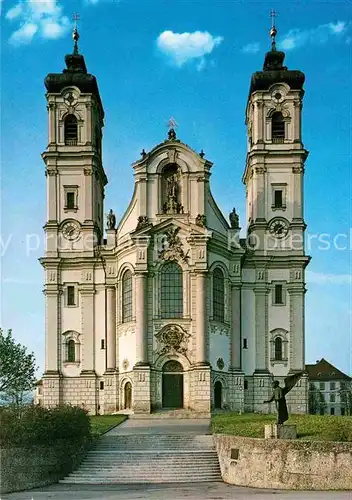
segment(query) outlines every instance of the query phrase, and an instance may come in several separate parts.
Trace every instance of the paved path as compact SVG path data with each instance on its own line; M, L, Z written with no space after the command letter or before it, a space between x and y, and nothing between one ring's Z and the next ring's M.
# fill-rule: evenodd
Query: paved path
M327 492L298 492L274 490L263 490L238 487L222 483L200 483L196 484L142 485L69 485L58 484L29 491L3 495L0 500L66 500L70 499L79 500L183 500L300 500L352 500L352 492L339 492L335 491Z
M156 434L196 434L200 435L205 434L211 434L210 425L210 419L158 419L155 418L151 419L128 419L104 435L114 435Z

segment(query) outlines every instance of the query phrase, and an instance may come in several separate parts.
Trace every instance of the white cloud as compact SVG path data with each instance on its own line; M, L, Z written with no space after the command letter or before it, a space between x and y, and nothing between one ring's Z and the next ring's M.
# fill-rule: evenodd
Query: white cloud
M12 34L9 41L14 45L26 44L30 43L36 34L46 39L53 39L58 38L64 35L69 31L70 25L69 19L62 13L63 9L58 0L26 0L21 2L9 9L6 15L7 20L18 23L17 29Z
M322 284L343 285L352 285L352 275L348 274L330 274L318 273L311 271L307 271L306 278L308 283Z
M333 37L340 37L346 33L348 29L348 23L341 21L337 21L317 26L317 27L306 30L294 29L290 30L279 42L278 44L281 49L289 50L303 46L307 44L323 44L328 42Z
M10 20L14 19L20 15L21 15L22 11L22 4L17 4L17 5L10 9L6 14L6 19Z
M215 47L219 45L223 41L223 37L219 36L215 37L208 32L204 32L196 31L192 33L175 33L169 30L167 30L160 34L157 40L157 45L160 51L170 58L171 62L180 67L189 61L195 60L198 62L197 67L199 71L203 69L206 63L205 56L211 53Z
M10 42L15 45L24 44L30 43L32 41L33 37L38 30L38 26L36 24L28 22L28 23L23 24L18 30L13 33L12 34L10 38Z
M246 45L242 48L242 52L246 53L253 54L257 53L260 49L260 44L257 42L253 42L255 43L250 43Z

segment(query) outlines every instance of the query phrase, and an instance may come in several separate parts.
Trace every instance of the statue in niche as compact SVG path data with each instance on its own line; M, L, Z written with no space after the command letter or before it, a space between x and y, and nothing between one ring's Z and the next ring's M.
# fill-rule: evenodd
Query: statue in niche
M163 213L183 213L183 208L179 201L179 184L177 178L177 173L172 173L166 180L166 193L167 199L163 206Z
M237 213L235 208L233 208L232 212L230 212L229 216L230 224L232 229L239 229L239 217Z
M115 229L116 223L116 217L112 209L111 208L107 216L107 228L108 230L112 230Z
M286 403L285 396L296 384L303 375L304 373L303 371L296 374L289 376L284 379L285 387L281 388L278 381L274 380L272 384L272 397L268 400L264 401L264 404L269 402L275 401L276 408L277 412L277 425L281 425L288 420L288 412Z

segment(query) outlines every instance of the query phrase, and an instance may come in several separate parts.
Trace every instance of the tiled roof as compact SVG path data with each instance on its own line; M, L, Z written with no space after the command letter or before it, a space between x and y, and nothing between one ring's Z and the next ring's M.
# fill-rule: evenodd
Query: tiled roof
M315 364L309 364L305 366L309 379L312 380L326 381L331 380L339 380L343 379L348 380L352 380L350 377L339 370L323 358Z

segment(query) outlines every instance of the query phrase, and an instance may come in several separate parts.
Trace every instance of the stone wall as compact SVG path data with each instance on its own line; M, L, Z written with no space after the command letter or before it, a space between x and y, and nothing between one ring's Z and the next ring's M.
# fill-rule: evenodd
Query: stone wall
M323 442L313 441L294 441L271 439L260 439L218 434L214 436L216 444L223 480L228 483L242 486L298 490L347 490L352 489L352 443Z
M71 440L58 440L56 443L49 446L33 446L17 448L0 448L1 464L0 475L1 479L0 486L0 493L7 493L15 491L21 491L54 483L68 474L78 466L84 457L91 443L91 440L80 440L75 442Z

